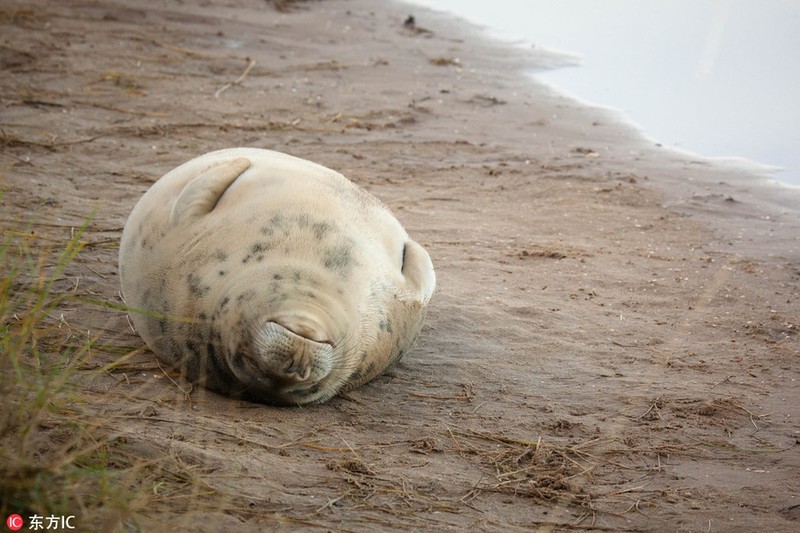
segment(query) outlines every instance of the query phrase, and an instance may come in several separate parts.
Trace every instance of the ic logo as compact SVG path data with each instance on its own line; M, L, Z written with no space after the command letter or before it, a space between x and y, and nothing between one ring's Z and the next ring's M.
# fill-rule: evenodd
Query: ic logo
M12 514L6 519L6 524L9 529L13 531L17 531L21 529L24 525L24 521L22 517L18 514Z

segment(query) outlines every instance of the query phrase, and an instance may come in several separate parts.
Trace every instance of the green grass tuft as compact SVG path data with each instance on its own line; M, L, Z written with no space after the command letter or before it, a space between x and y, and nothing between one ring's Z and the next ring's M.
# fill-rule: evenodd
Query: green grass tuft
M74 335L69 327L65 327L62 311L73 295L63 289L64 273L85 245L83 237L89 225L89 221L75 231L59 250L55 250L29 226L21 230L5 230L0 248L0 349L0 514L18 513L24 516L85 516L98 508L118 525L130 520L133 513L144 504L139 474L148 467L147 463L125 453L123 443L101 430L102 421L94 420L83 411L82 390L75 385L76 376L92 357L94 340Z

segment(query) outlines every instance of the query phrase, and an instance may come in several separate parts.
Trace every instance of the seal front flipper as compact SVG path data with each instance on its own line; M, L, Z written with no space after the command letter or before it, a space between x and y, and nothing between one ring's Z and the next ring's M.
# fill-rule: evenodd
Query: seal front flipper
M430 300L435 288L435 275L432 263L428 252L420 245L412 240L406 242L403 252L402 267L401 266L402 273L406 280L408 292L405 297L411 299L418 299L424 305Z
M235 180L250 167L251 161L245 158L238 158L231 161L226 161L205 170L187 184L180 193L174 203L168 220L171 225L194 220L212 211L222 195Z

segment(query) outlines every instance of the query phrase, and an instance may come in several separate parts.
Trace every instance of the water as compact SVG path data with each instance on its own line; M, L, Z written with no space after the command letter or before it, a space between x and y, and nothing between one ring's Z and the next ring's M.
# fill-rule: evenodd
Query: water
M655 142L708 157L741 158L782 169L773 175L779 181L800 186L800 0L488 0L411 0L415 4L450 12L487 28L491 35L523 46L535 46L570 53L579 60L579 66L535 73L536 77L581 100L620 110Z

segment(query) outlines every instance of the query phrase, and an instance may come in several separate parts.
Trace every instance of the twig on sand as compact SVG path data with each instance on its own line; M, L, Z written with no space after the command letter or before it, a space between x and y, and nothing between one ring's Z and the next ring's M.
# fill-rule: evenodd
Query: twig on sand
M183 393L186 398L188 398L192 392L193 386L186 390L177 382L171 377L167 371L163 368L158 360L156 360L156 363L163 374L165 376Z
M485 476L485 474L482 474L478 481L472 487L459 501L471 509L478 510L478 509L472 506L470 503L480 495L481 491L479 487Z
M315 513L319 513L326 509L330 507L342 499L345 495L342 495L337 497L330 500L316 510Z
M239 85L245 79L256 63L255 59L248 58L248 64L242 74L235 81L228 83L224 85L214 93L215 98L219 97L224 91L235 85Z

